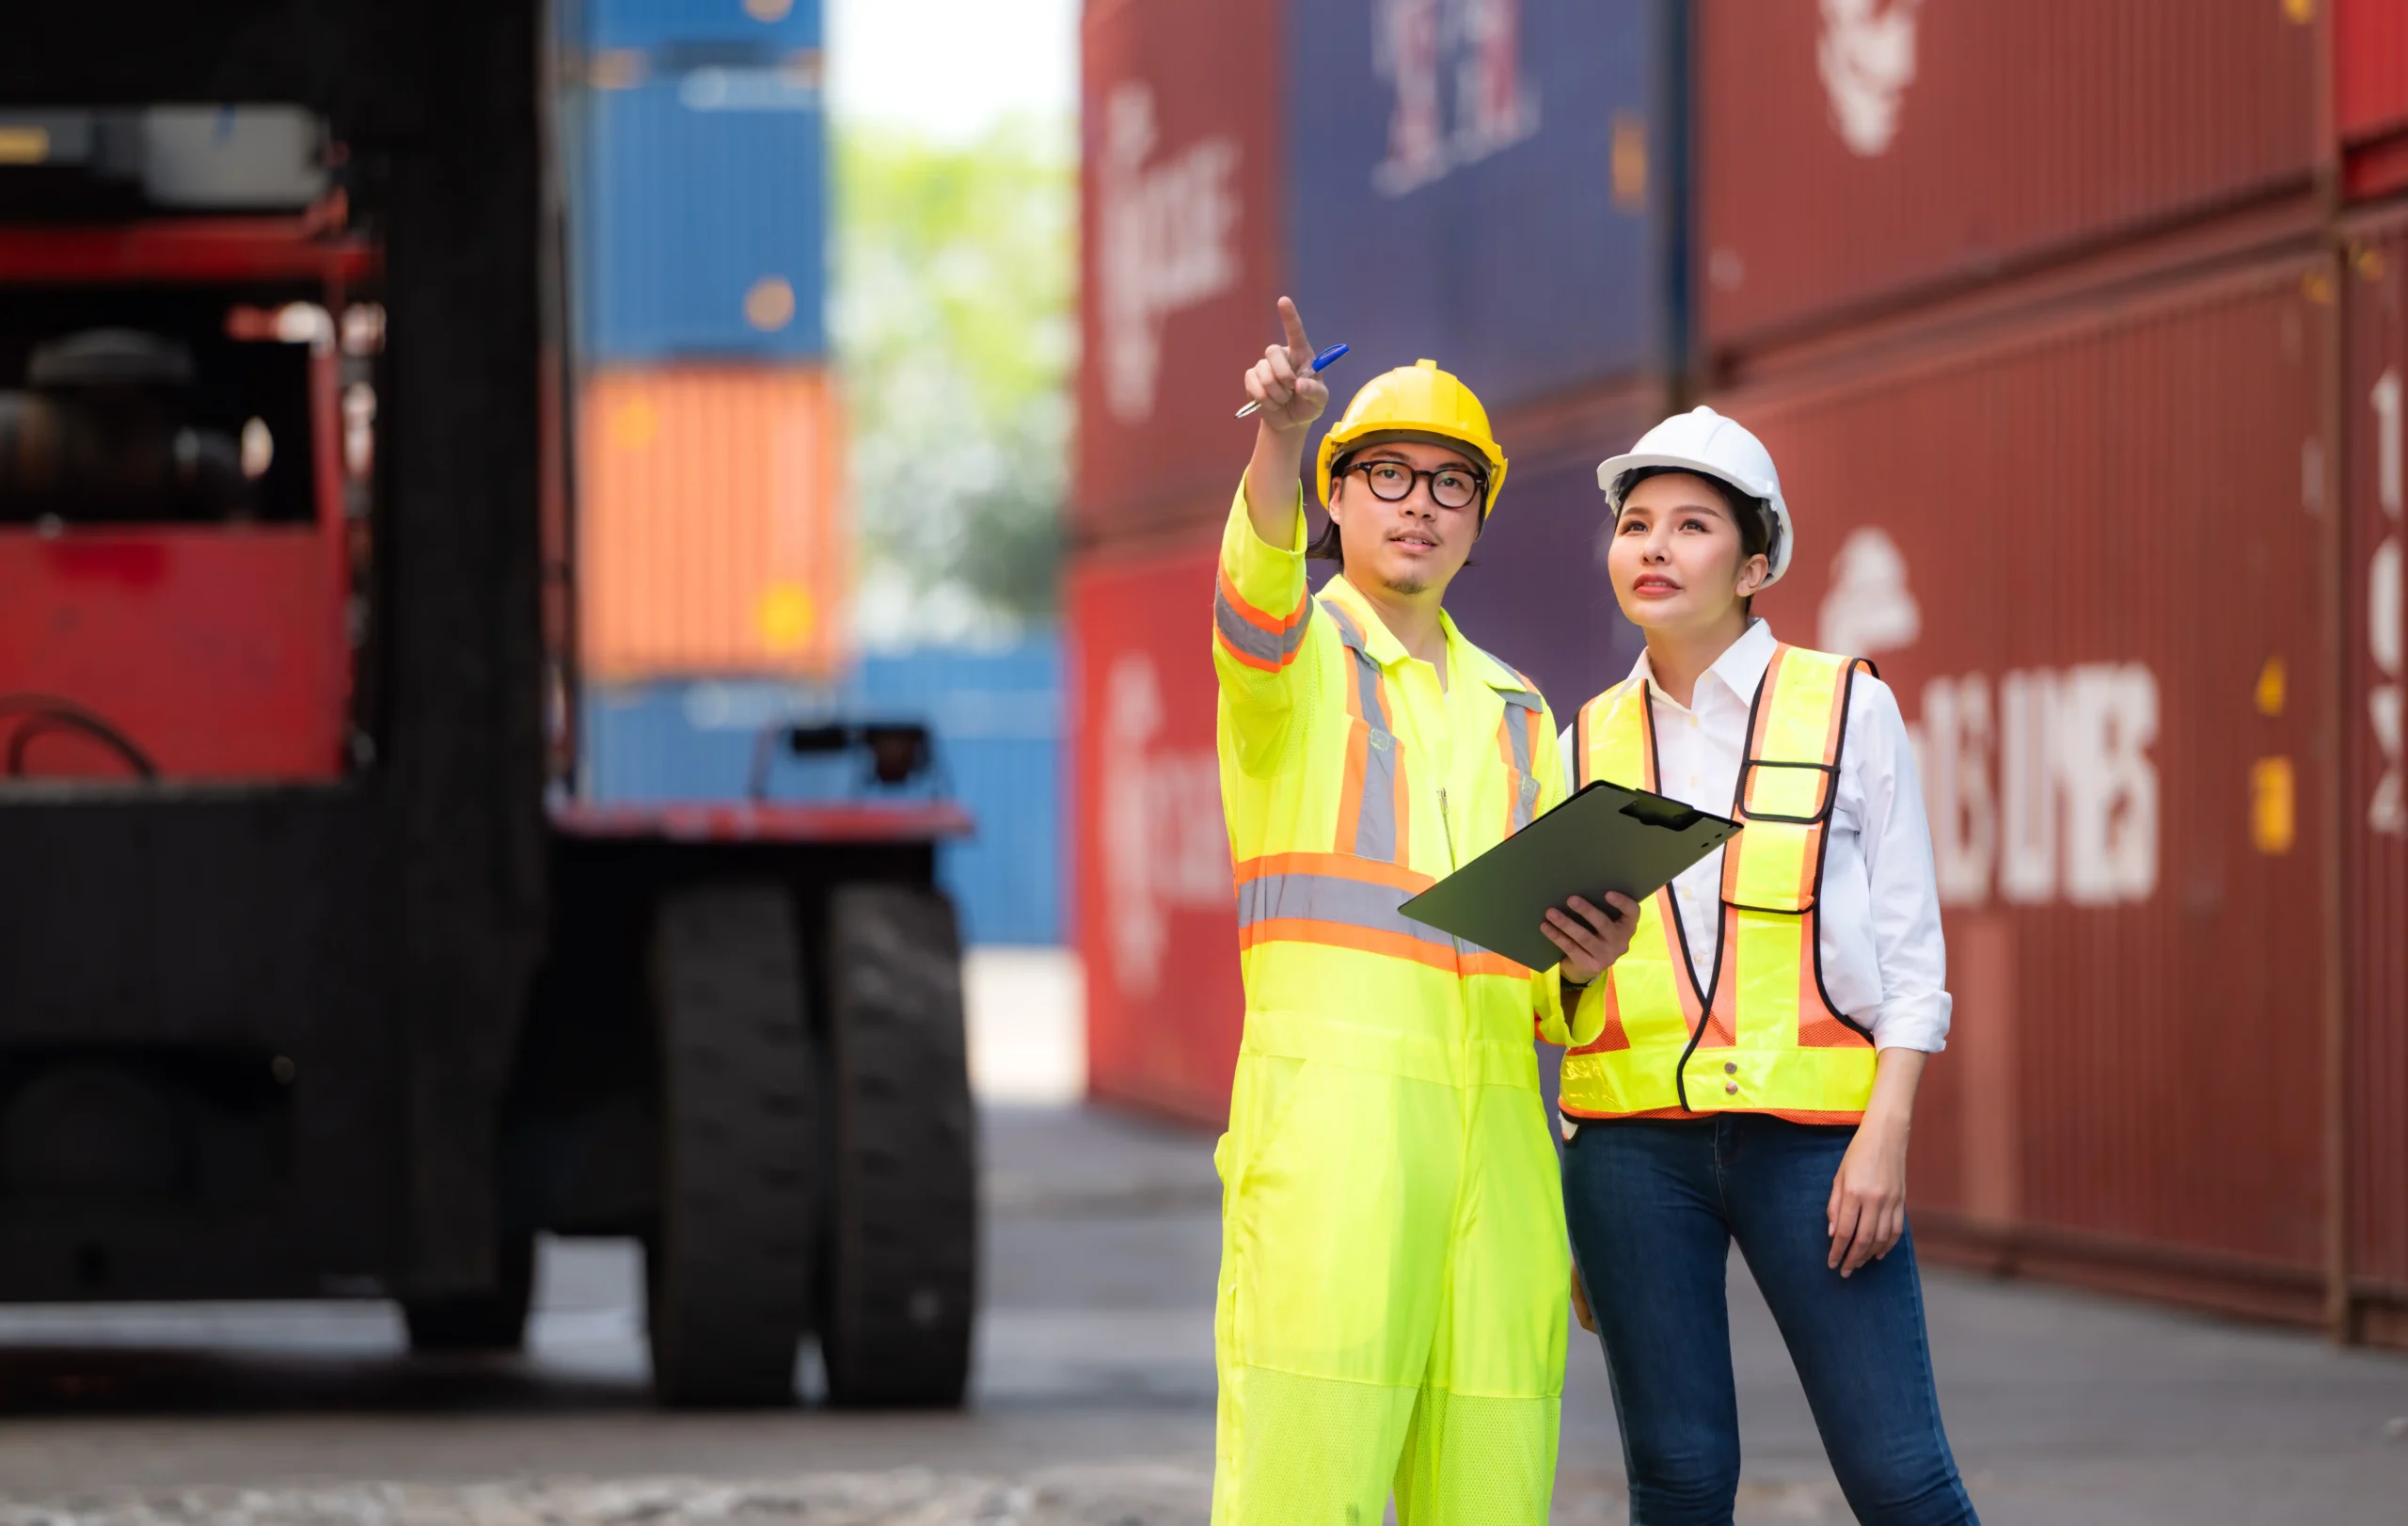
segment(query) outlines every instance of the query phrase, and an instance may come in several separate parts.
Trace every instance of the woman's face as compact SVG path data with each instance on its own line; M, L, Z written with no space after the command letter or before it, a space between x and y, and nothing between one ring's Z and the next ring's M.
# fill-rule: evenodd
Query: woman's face
M1677 632L1707 629L1737 614L1738 602L1762 587L1769 567L1762 553L1743 558L1739 531L1720 492L1703 478L1684 472L1649 477L1631 491L1613 528L1607 564L1619 605L1627 618L1644 629Z

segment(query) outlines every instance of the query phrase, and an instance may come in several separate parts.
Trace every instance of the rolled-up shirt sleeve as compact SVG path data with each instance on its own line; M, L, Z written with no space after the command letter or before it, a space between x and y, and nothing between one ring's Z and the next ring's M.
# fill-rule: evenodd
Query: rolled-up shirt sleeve
M1945 1047L1954 1005L1945 986L1945 953L1931 840L1913 750L1895 697L1885 684L1860 681L1850 710L1848 746L1858 748L1863 815L1861 844L1869 889L1874 950L1882 995L1869 1024L1877 1047L1939 1052Z

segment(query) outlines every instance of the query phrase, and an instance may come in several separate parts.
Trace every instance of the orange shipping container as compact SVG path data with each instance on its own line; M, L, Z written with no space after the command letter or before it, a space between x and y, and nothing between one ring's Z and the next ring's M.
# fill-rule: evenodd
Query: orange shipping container
M841 431L833 381L825 370L690 367L598 372L585 380L579 400L578 555L579 644L587 675L608 680L705 675L825 676L842 660L848 546L841 508Z

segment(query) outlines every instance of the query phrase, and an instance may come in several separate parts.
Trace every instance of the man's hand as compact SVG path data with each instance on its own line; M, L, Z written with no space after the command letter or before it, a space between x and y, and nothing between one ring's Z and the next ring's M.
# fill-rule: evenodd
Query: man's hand
M1576 1264L1571 1274L1571 1300L1576 1318L1581 1328L1592 1334L1597 1334L1597 1327L1592 1307L1589 1302L1579 1272Z
M1542 932L1565 955L1559 969L1562 979L1573 985L1585 985L1615 962L1626 951L1635 928L1640 906L1628 897L1610 892L1603 897L1608 912L1576 896L1569 901L1570 913L1550 908L1543 920Z
M1284 330L1284 343L1272 345L1246 374L1244 384L1248 398L1260 405L1261 427L1281 434L1298 433L1309 427L1325 410L1329 397L1327 389L1310 368L1315 354L1294 302L1284 295L1277 303Z
M1256 439L1244 484L1249 518L1259 538L1270 545L1287 548L1298 535L1298 484L1307 430L1327 405L1328 390L1311 371L1312 348L1294 303L1284 295L1278 303L1286 342L1270 347L1244 378L1248 397L1260 405Z

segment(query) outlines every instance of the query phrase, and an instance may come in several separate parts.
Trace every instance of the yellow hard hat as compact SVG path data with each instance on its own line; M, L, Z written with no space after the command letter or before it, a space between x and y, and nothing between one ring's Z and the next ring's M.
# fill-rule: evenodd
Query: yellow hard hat
M1481 520L1493 510L1509 465L1490 428L1487 413L1480 400L1459 378L1426 358L1374 377L1355 394L1338 424L1323 437L1318 454L1318 483L1321 501L1325 508L1331 497L1333 465L1338 458L1358 443L1376 436L1425 436L1460 443L1486 464L1488 482Z

